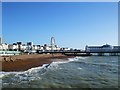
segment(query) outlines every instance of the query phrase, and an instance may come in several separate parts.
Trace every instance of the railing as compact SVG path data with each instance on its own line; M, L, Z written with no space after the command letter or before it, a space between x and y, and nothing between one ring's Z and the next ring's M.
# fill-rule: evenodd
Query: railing
M19 55L21 53L18 51L0 51L0 56L5 55Z

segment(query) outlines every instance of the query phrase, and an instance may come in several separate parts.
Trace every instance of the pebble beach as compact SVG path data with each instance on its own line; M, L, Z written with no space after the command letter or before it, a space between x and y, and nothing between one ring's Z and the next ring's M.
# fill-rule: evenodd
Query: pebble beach
M62 59L62 60L73 57L74 56L67 56L60 54L53 54L55 55L47 54L31 54L29 55L26 54L22 55L16 55L12 56L0 57L0 62L2 66L2 71L8 72L15 71L24 71L34 67L42 66L44 64L48 64L54 61ZM6 60L3 59L5 58Z

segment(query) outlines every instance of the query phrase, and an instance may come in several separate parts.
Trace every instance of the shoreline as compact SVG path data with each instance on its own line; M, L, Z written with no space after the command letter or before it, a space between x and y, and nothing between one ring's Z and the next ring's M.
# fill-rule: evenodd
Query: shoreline
M53 62L54 61L58 61L57 58L58 59L62 59L60 60L59 61L61 61L62 60L62 62L65 58L65 60L69 58L73 58L75 56L68 56L60 54L54 54L54 56L51 55L53 54L31 54L29 55L25 54L23 55L17 55L11 56L12 60L11 62L9 59L11 57L6 57L7 61L5 61L2 57L2 61L0 61L2 64L2 70L0 70L6 72L21 71L25 71L32 68L42 66L44 64L49 64Z

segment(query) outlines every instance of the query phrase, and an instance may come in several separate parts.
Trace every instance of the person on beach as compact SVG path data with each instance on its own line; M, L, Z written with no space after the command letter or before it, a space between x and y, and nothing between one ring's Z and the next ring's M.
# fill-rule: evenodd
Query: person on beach
M14 61L10 55L10 61L14 62L12 61Z
M6 56L5 58L4 56L4 61L7 62Z

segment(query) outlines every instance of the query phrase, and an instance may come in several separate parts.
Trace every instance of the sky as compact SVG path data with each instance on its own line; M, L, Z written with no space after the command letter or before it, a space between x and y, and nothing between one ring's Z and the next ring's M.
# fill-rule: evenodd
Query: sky
M50 43L51 37L55 37L56 44L61 47L79 48L83 50L86 45L101 45L105 44L116 45L118 44L118 3L116 2L35 2L5 2L2 5L2 29L3 39L5 43L13 43L18 41L22 41L24 43L31 41L35 44L39 44L42 45L46 44L50 45Z
M2 33L2 3L0 1L0 37Z

